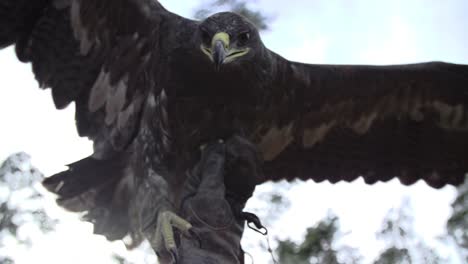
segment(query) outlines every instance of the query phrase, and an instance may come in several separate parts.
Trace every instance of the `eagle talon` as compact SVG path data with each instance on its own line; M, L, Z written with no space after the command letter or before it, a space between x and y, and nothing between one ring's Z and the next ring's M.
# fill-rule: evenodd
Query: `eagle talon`
M177 264L178 262L179 257L178 256L178 252L176 248L172 248L174 249L170 249L169 251L171 255L172 259L172 263Z
M158 255L158 256L165 255L169 254L172 259L172 263L177 263L178 257L176 241L174 234L173 228L176 228L183 235L189 237L195 233L191 230L193 226L187 221L170 211L164 211L159 214L157 222L156 231L152 240L150 241L153 248Z

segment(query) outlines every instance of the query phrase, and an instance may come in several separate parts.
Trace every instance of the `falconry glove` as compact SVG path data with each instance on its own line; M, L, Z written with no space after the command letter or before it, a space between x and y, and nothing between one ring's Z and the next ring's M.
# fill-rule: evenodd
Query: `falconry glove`
M242 138L235 136L225 143L219 142L208 145L202 151L201 160L192 171L185 185L185 197L182 203L182 216L192 224L194 232L198 235L198 241L192 238L181 237L179 253L181 251L180 263L244 263L244 255L240 242L243 233L245 220L242 210L248 198L252 196L255 186L255 181L261 174L259 170L260 164L256 150L252 145ZM243 186L243 192L236 192L236 188ZM232 193L236 193L235 197Z

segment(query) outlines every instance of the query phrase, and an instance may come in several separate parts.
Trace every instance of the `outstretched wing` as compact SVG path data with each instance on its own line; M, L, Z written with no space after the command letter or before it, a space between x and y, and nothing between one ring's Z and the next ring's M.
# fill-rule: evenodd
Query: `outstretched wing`
M3 0L0 4L0 47L15 45L18 58L24 62L32 62L33 71L41 87L51 89L56 108L63 108L74 101L76 105L76 119L79 135L90 137L95 143L96 156L104 157L115 150L123 150L133 138L137 129L144 99L150 90L157 96L159 91L154 81L160 57L159 43L165 32L161 32L161 24L169 20L176 20L181 18L165 10L156 0L39 0L34 1L24 0Z
M80 135L88 137L94 141L94 155L69 165L68 170L47 178L44 182L45 187L58 195L58 204L72 211L87 211L85 218L94 224L95 232L104 235L111 240L123 238L128 232L136 243L141 242L140 228L135 217L130 217L131 212L140 208L131 205L134 179L128 168L127 148L139 131L142 113L148 97L158 101L164 96L157 81L164 56L162 47L174 33L166 32L177 25L184 28L193 26L193 22L168 12L156 0L0 0L0 48L15 45L17 56L22 62L31 62L36 79L42 88L51 88L56 108L63 108L75 101L77 129Z
M269 112L276 118L258 120L260 133L255 136L264 155L266 180L295 179L312 179L319 182L325 180L332 182L354 180L361 175L368 184L398 177L403 184L409 185L422 178L432 187L441 187L447 184L460 184L468 171L468 66L435 62L418 64L387 66L311 65L290 62L277 57L277 78L270 88L272 92Z

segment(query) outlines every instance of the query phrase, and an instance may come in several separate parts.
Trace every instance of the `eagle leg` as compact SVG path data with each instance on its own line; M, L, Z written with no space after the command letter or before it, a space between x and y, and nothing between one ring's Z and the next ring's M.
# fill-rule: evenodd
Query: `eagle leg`
M134 217L130 218L139 222L134 223L141 228L141 232L148 241L159 259L159 263L178 263L177 244L180 237L178 235L191 239L194 234L191 224L175 213L176 211L172 203L168 198L170 189L164 177L154 171L150 170L150 172L139 185L132 207L135 212L130 212Z
M201 160L194 167L189 169L187 174L188 178L184 186L182 202L182 216L187 217L188 221L173 212L171 207L166 204L162 206L164 199L158 201L150 200L155 204L159 205L157 220L153 228L145 228L148 239L153 249L157 254L160 263L187 263L187 252L179 252L179 250L185 251L187 243L183 245L179 245L179 241L191 241L188 243L200 249L202 242L189 221L195 221L198 225L200 221L204 224L211 222L210 219L216 212L228 210L229 215L228 219L230 223L232 219L228 205L224 198L225 189L223 184L225 159L225 147L222 141L203 147ZM178 231L183 236L179 239L174 235ZM193 244L194 238L198 238L198 243ZM206 222L200 219L200 215L203 215ZM155 186L161 187L161 181L159 184ZM205 233L202 229L201 233Z
M155 251L159 256L163 252L167 252L171 255L172 263L177 263L178 259L177 247L175 238L173 228L177 229L181 234L186 236L190 238L193 236L193 232L191 232L192 226L190 223L171 211L164 211L159 214L156 227L156 231L153 238L150 242Z
M261 175L261 162L258 158L258 153L254 145L240 137L234 137L225 142L219 141L208 144L201 150L201 158L195 166L187 171L187 178L181 195L180 216L174 213L170 207L163 207L159 212L153 231L149 240L159 259L160 263L227 263L239 263L243 256L240 241L242 236L245 217L242 210L247 200L252 196L257 180ZM181 232L181 236L174 236L177 232Z

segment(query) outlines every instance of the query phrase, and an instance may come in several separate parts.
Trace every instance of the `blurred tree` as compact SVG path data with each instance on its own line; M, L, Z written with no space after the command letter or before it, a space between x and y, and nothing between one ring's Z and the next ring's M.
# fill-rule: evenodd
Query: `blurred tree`
M195 18L199 19L203 19L216 12L228 10L234 12L243 16L247 18L260 30L264 30L268 29L267 23L269 18L259 11L254 11L247 3L248 1L242 0L210 0L209 2L205 2L201 4L201 5L195 13ZM252 1L248 2L251 3Z
M413 262L411 262L411 258L407 249L394 247L390 247L386 249L385 249L374 263L377 264L391 264L402 263L400 264L407 263L409 264Z
M354 248L343 246L339 247L335 246L337 241L340 237L339 226L339 218L331 214L324 219L323 219L314 226L307 229L304 239L301 243L296 243L289 240L279 241L276 251L280 263L285 264L314 264L319 263L324 264L359 263L361 258L358 252Z
M452 205L453 212L447 223L448 234L453 240L457 246L457 250L459 254L461 259L464 263L468 263L468 181L465 181L465 183L457 188L457 196L455 200Z
M377 234L377 237L385 241L386 247L374 262L374 264L409 264L413 263L428 264L436 264L441 262L441 259L435 250L424 243L423 239L416 235L413 229L413 222L412 211L409 199L405 199L399 209L391 209L387 214L384 220L382 228Z
M274 184L274 188L261 192L257 192L256 196L261 203L261 205L253 211L261 216L262 223L266 226L273 226L280 219L284 212L290 208L290 202L287 194L290 189L291 184L287 182L279 182Z
M290 240L278 241L278 246L276 252L280 263L287 264L313 264L317 263L334 264L362 263L362 257L357 249L347 246L338 246L341 237L338 216L330 215L313 226L307 229L306 234L302 242L297 243ZM444 262L438 254L436 250L427 245L413 230L413 225L412 210L408 199L405 199L400 208L390 210L384 220L382 228L377 234L378 238L384 241L386 245L384 249L377 258L372 262L375 264L435 264ZM457 229L464 230L466 236L466 234L466 226L457 226ZM463 248L465 244L463 244L459 247ZM464 189L464 193L466 196L466 189ZM466 237L463 241L466 243ZM458 230L457 233L461 234Z
M47 233L53 230L56 223L56 220L50 218L43 209L44 199L43 195L37 190L37 184L43 179L43 175L35 168L31 165L29 156L24 153L18 153L11 156L1 164L0 169L0 263L14 263L14 256L10 255L11 248L31 248L34 238L33 234L42 233ZM22 229L28 230L22 233Z
M399 209L391 209L387 214L384 220L382 228L377 234L377 237L385 241L387 245L386 249L383 251L374 263L379 264L412 263L410 254L408 250L408 240L407 238L412 236L412 229L411 227L413 220L411 216L408 212L409 203L406 199Z
M120 264L132 264L132 263L128 261L128 260L123 257L119 255L114 253L112 256L113 259L115 263ZM148 254L150 254L153 252L148 251Z
M14 264L14 261L11 259L7 257L3 257L5 258L0 258L0 264Z

